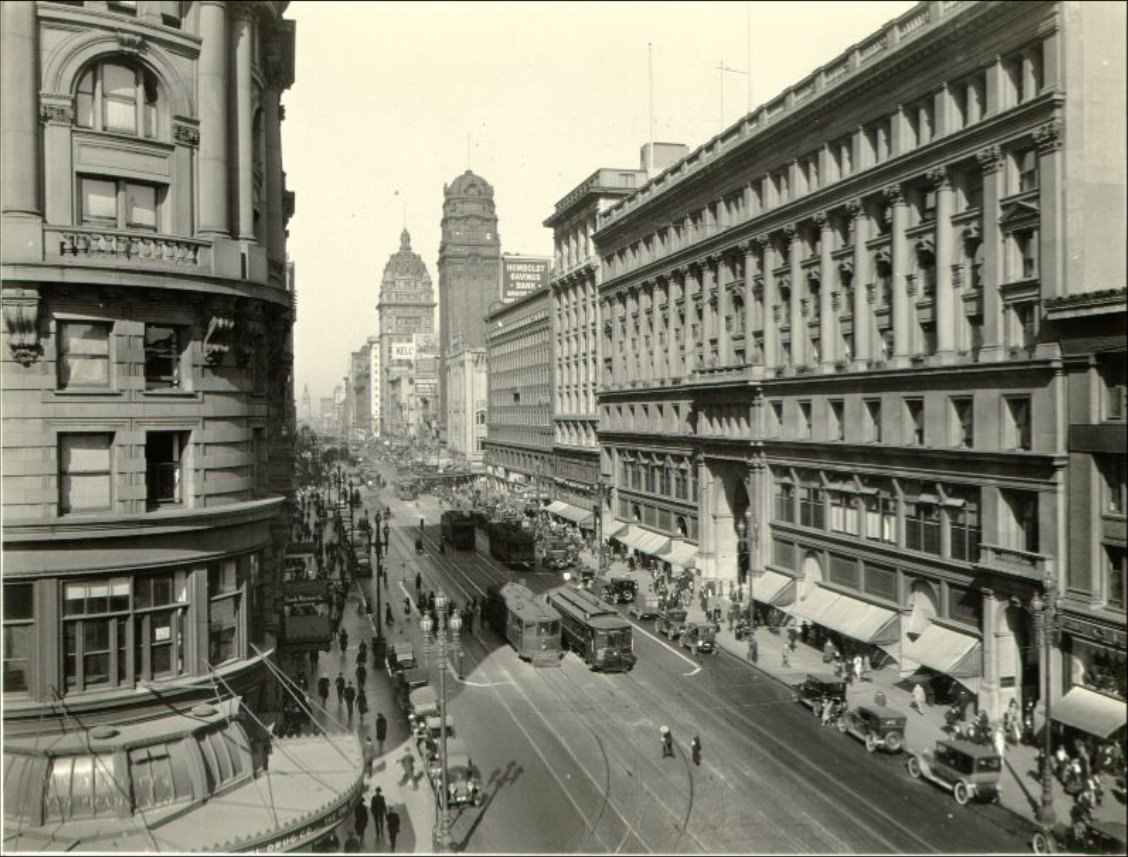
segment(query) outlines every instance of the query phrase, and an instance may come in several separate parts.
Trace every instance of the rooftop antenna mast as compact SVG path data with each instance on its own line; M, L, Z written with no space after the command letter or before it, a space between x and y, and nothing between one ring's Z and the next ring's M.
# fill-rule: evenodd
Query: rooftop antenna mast
M649 100L649 111L648 124L649 146L647 165L648 179L654 175L654 130L655 126L654 107L653 59L652 43L648 41L648 78Z
M746 2L746 55L747 73L746 77L747 81L747 110L750 115L754 107L753 96L752 55L752 25L751 2Z
M719 74L720 104L720 127L723 132L725 125L724 100L724 73L728 72L748 75L749 73L743 70L728 67L722 58L717 67Z

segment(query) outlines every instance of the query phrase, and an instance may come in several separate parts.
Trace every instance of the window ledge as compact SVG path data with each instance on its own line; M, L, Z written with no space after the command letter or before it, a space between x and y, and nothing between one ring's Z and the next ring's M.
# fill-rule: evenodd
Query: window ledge
M101 397L121 397L125 395L125 390L113 389L82 389L62 388L48 391L54 396L70 398L74 398L86 396Z
M139 391L143 397L194 400L200 398L200 393L196 391L177 390L147 390Z

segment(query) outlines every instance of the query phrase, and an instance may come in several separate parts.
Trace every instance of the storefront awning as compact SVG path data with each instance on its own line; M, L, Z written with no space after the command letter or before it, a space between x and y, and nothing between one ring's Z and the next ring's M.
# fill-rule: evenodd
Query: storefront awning
M773 571L766 571L761 575L754 578L752 592L753 600L763 603L781 606L791 603L794 599L795 591L795 578Z
M590 527L593 525L593 516L592 512L562 501L553 501L547 508L548 512L580 525Z
M1120 701L1080 686L1073 686L1060 701L1050 707L1052 719L1100 738L1107 738L1125 725L1128 706L1124 701Z
M658 556L669 547L670 538L635 525L630 525L626 531L615 535L617 539L630 547L642 553L654 556Z
M820 587L815 587L805 597L791 605L789 612L798 619L805 620L817 624L822 624L821 615L834 609L839 597L838 595Z
M683 568L695 568L697 549L697 545L681 540L672 540L668 552L660 558L676 567Z
M982 648L979 638L936 624L932 622L915 641L908 642L903 648L903 660L917 663L957 679L977 678L982 675Z
M602 535L606 539L614 538L621 541L622 534L629 529L628 525L621 521L615 520L607 525L606 532Z
M846 636L864 643L876 644L894 642L899 636L899 615L896 611L875 605L844 595L840 595L836 604L831 608L823 612L819 623Z

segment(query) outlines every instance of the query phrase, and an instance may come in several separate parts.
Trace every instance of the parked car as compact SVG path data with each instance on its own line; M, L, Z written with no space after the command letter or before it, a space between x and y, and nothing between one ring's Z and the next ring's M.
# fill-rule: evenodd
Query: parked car
M414 645L410 642L395 642L387 651L387 668L390 676L394 676L399 673L417 666L417 662L414 651Z
M1050 829L1043 828L1036 831L1032 838L1032 850L1038 854L1045 854L1066 852L1094 854L1121 855L1128 853L1128 830L1124 822L1104 820L1079 819L1071 825L1059 824Z
M660 610L656 619L655 629L657 633L671 639L677 639L686 620L687 611L682 608L665 608Z
M480 771L472 762L465 744L459 738L447 737L447 760L446 781L448 800L448 805L457 807L469 804L480 806L483 800ZM442 787L441 772L441 765L438 754L428 757L426 771L437 794Z
M992 746L976 744L961 740L937 740L934 749L927 749L919 754L911 754L907 762L909 774L915 778L924 778L951 791L958 804L965 805L973 799L998 801L998 784L1002 769L1002 759Z
M410 691L407 709L409 723L416 738L420 738L426 730L426 723L428 718L437 716L439 712L439 703L437 694L431 686L426 685Z
M711 623L707 622L688 621L683 626L680 636L680 645L684 648L689 648L694 655L701 653L714 653L716 648L715 639L717 627Z
M809 673L802 682L793 685L793 695L795 700L809 707L817 714L821 712L823 701L828 699L838 703L844 702L846 697L846 682L841 678L829 673Z
M616 576L612 577L603 584L600 596L603 600L613 604L629 603L634 601L638 588L637 582L633 578Z
M636 596L635 600L630 603L627 610L628 615L643 619L653 618L659 616L659 608L660 602L658 596L652 592L647 593L640 593Z
M903 747L907 716L895 709L873 705L858 705L847 710L838 720L838 727L841 732L852 735L864 742L867 750L872 753L881 748L893 753L900 752Z

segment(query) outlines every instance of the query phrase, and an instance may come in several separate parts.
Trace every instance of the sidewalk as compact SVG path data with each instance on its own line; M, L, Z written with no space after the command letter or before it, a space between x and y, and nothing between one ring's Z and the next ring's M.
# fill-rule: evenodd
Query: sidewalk
M348 633L347 649L342 654L335 636L329 652L318 652L317 671L307 679L317 710L317 720L331 734L354 730L362 743L370 735L375 743L375 717L382 712L387 720L387 734L383 749L373 765L373 776L365 782L361 795L367 809L376 786L380 786L390 811L393 807L400 816L400 829L395 849L396 853L432 853L432 829L436 815L434 794L424 771L424 764L409 730L405 716L395 698L395 687L384 665L375 661L372 646L375 629L373 619L363 608L368 589L376 584L376 576L359 587L351 581L341 623ZM331 690L326 710L321 708L316 695L317 679L324 674L333 683L339 672L356 685L356 654L361 640L369 646L366 662L367 674L364 688L368 703L368 712L363 719L354 711L352 727L348 727L345 706L337 703L335 689ZM367 827L359 849L361 853L385 853L391 851L386 829L378 840L370 812ZM286 659L284 667L291 676L297 666L308 673L311 663L308 655L303 653ZM352 815L338 826L336 833L341 851L354 830ZM407 778L410 757L415 780Z
M900 677L896 663L891 663L881 670L871 670L867 679L847 686L847 698L850 705L872 702L878 692L884 693L887 706L902 711L908 718L904 753L916 753L932 746L936 740L949 737L944 731L946 706L928 705L922 715L909 706L913 698L909 691L897 686ZM1036 757L1038 748L1025 745L1008 745L1005 753L1000 802L1007 809L1035 824L1041 799L1041 785ZM788 668L783 666L782 655L787 639L785 634L772 634L764 627L757 628L758 662L750 666L788 686L801 682L807 673L833 672L832 666L823 662L821 651L801 642L790 655ZM1113 795L1106 778L1103 805L1093 808L1094 820L1124 822L1124 805ZM748 640L738 642L723 619L716 637L719 646L747 663ZM612 561L607 572L632 577L638 583L640 595L654 590L651 572L629 569L624 561ZM1069 823L1074 801L1055 779L1053 783L1054 809L1059 823ZM696 595L687 610L687 620L705 621L705 614ZM729 601L727 597L720 599L723 616L727 616ZM581 558L590 564L596 564L593 556L585 550Z

